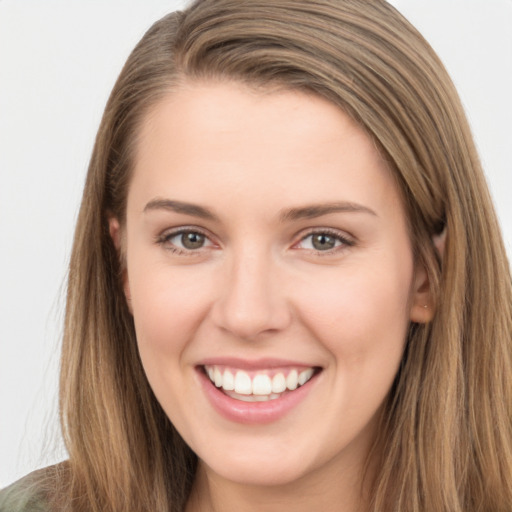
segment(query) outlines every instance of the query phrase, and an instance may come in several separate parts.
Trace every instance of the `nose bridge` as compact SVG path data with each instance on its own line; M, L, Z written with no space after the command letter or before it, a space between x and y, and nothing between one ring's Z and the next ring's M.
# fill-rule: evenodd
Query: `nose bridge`
M247 246L233 252L226 267L219 300L216 305L217 311L216 319L220 327L231 332L238 337L250 339L264 332L276 331L285 328L291 316L282 289L279 285L280 277L276 262L270 251L261 247Z

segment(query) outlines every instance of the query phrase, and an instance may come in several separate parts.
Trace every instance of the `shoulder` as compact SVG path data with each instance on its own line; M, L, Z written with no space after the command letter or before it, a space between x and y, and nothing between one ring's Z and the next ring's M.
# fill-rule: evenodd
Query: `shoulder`
M47 486L45 485L47 475L52 472L53 467L33 472L0 491L0 512L52 512L47 499Z

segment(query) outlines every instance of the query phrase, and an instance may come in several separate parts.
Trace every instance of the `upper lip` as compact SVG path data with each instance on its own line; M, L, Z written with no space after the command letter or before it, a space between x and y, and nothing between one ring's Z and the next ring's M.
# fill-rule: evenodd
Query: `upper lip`
M300 361L276 358L243 359L235 357L212 357L201 360L198 366L226 366L243 370L260 370L276 368L293 367L304 367L304 368L319 367L317 365Z

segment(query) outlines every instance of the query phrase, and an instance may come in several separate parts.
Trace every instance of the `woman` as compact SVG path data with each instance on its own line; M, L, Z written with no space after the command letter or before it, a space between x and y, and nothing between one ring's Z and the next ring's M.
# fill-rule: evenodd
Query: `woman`
M512 501L512 445L510 385L512 322L510 272L482 172L460 102L443 67L423 38L385 1L202 0L155 23L130 56L108 101L92 157L77 226L70 271L61 376L61 418L70 461L30 477L4 492L1 510L156 511L241 510L506 511Z

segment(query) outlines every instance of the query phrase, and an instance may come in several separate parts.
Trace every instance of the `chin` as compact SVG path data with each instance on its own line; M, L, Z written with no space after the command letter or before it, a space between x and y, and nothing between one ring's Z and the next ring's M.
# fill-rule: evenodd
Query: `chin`
M229 481L240 485L261 487L282 486L290 485L300 480L305 475L304 467L299 467L295 464L290 463L288 464L284 461L269 460L265 462L260 460L256 461L248 457L243 460L225 460L218 464L211 465L210 469L222 478Z
M301 446L290 439L277 436L272 439L262 433L256 434L253 438L237 436L233 433L230 439L219 439L215 446L202 446L203 450L196 450L201 463L210 475L217 475L222 479L241 485L252 486L285 486L290 485L300 480L305 476L317 472L325 463L330 455L319 452L319 447L311 446Z

